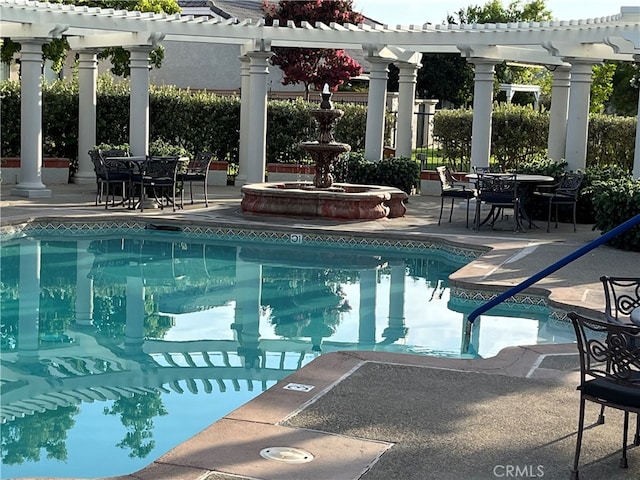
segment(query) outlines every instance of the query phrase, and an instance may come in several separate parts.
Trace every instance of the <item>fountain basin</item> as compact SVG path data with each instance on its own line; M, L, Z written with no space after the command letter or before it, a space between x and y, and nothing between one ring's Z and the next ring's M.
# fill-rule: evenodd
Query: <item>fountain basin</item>
M409 197L403 190L388 186L335 183L329 188L318 188L311 182L284 182L280 183L264 183L244 185L241 190L243 195L241 206L243 212L250 213L349 219L374 219L403 217L407 211L404 201Z

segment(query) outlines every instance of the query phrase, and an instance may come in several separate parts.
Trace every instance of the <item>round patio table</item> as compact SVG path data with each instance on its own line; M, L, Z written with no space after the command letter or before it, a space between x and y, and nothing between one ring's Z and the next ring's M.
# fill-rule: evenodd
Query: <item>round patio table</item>
M533 190L537 185L551 184L555 182L555 178L551 176L536 174L491 173L486 173L482 176L497 176L495 177L505 176L509 177L514 176L521 196L524 199L530 197ZM538 228L540 228L532 222L524 206L524 202L520 202L519 215L520 213L521 218L531 226ZM474 181L478 180L478 174L471 173L464 176L469 180Z

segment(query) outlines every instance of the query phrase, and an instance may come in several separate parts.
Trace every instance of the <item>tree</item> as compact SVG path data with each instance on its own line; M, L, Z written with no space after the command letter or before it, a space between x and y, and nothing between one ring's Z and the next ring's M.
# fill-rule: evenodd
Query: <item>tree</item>
M605 62L601 65L594 65L592 69L592 82L590 90L590 105L589 109L591 113L603 113L604 111L605 102L609 100L613 92L613 80L615 72L616 72L617 64L612 62Z
M505 23L523 21L539 21L551 19L551 12L546 9L545 0L534 0L521 6L523 0L516 0L509 4L507 8L504 8L500 0L491 0L481 7L477 5L468 7L461 9L456 13L457 19L450 14L447 19L447 23L452 24L496 23Z
M473 89L473 67L463 58L458 54L434 54L423 54L421 68L418 72L417 87L417 94L419 98L437 98L457 106L461 106L471 100ZM454 15L449 15L445 21L450 24L493 23L501 23L523 21L541 21L551 19L551 13L546 9L545 0L535 0L523 4L521 0L514 1L505 8L499 0L491 0L481 7L477 5L462 8ZM509 66L504 62L496 67L496 85L500 83L526 83L531 79L531 74L526 68Z
M280 67L284 74L283 85L296 84L303 84L305 88L305 97L308 101L311 85L320 91L326 83L333 92L348 79L359 75L362 71L362 67L343 50L287 47L275 47L273 56L270 61L272 65ZM272 25L274 20L279 20L280 24L285 24L290 20L300 27L302 21L306 21L311 23L320 22L327 24L333 22L341 24L348 23L356 24L362 22L364 18L361 14L353 12L353 0L336 1L322 0L302 1L282 0L276 5L265 1L262 7L267 25Z
M127 0L51 0L55 3L62 3L88 7L111 8L118 10L124 10L173 14L182 11L176 0L141 0L134 2ZM58 39L54 39L43 46L43 59L52 62L51 68L55 72L60 72L64 65L70 47L65 37ZM129 76L129 52L122 47L110 47L105 49L98 54L98 59L110 59L112 66L111 71L114 75ZM0 60L4 63L9 64L13 61L14 54L20 50L20 44L15 42L8 38L4 38L0 50ZM164 48L160 46L150 52L150 64L159 69L164 58Z
M617 67L612 79L613 91L608 102L608 106L616 114L628 116L635 116L637 113L638 97L640 88L640 64L627 62L617 62Z

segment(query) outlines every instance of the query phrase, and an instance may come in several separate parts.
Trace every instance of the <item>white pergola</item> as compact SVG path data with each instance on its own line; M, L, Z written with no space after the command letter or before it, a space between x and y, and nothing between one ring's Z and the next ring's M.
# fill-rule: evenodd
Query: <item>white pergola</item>
M322 24L295 26L292 22L267 26L262 22L234 19L227 20L82 7L17 0L0 0L0 35L21 43L21 165L18 183L11 194L25 197L42 197L52 195L41 180L42 151L41 46L55 38L65 37L74 51L79 53L79 164L75 182L92 183L96 179L87 153L96 141L96 98L97 52L107 46L123 46L131 52L130 146L133 155L145 155L148 151L149 119L149 51L164 41L234 44L241 46L241 121L238 182L243 183L263 182L265 173L267 76L272 47L287 46L318 48L363 49L371 65L365 147L365 158L375 160L382 158L384 119L388 65L393 62L399 69L399 99L396 154L407 156L411 155L412 123L417 72L422 53L459 53L475 67L471 160L472 166L485 166L489 164L494 66L503 61L545 66L553 72L552 97L548 145L549 157L555 160L566 159L571 170L585 167L589 100L592 66L605 60L640 61L640 7L622 7L619 13L606 17L582 20L465 25L383 26ZM634 177L640 177L640 128L635 137Z

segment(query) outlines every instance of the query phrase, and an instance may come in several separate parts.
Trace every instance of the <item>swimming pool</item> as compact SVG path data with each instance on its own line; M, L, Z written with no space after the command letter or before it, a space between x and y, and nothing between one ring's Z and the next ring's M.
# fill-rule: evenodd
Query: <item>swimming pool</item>
M444 244L390 240L384 244L351 237L322 238L311 234L276 232L201 231L196 227L180 232L157 229L65 229L33 228L25 238L11 237L1 248L2 394L2 478L35 476L88 478L125 474L138 470L321 354L338 350L357 349L453 356L490 356L511 345L574 341L570 325L551 321L543 301L509 305L475 322L469 351L461 352L464 317L483 300L450 289L447 277L480 253Z

